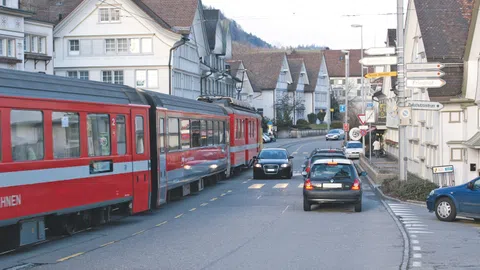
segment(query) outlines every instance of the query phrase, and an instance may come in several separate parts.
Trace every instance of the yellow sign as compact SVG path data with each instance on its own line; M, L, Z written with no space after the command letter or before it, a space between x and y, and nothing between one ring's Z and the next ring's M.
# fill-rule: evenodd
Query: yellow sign
M369 73L365 75L365 78L370 78L387 77L393 77L397 76L397 72L381 72L379 73Z

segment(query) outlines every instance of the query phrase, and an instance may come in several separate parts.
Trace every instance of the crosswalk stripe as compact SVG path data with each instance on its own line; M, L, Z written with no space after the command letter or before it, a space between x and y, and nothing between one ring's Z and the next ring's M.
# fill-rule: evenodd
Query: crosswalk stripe
M300 184L299 184L298 188L303 188L304 186L304 184L302 183Z
M249 185L248 189L260 189L266 184L254 184L250 186Z
M278 184L277 184L272 188L277 189L285 188L290 184L286 183L280 183Z

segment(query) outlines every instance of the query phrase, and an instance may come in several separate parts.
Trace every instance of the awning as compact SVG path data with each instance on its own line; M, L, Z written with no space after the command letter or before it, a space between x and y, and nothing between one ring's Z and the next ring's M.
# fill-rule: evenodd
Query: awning
M480 149L480 132L478 132L474 135L468 140L463 143L463 145L467 146L467 147L476 149Z

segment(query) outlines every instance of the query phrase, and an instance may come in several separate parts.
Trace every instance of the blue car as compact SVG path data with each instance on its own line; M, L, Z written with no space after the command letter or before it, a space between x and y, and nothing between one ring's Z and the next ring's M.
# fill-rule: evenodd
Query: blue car
M444 221L453 221L457 215L473 218L477 221L480 221L480 177L460 186L440 188L431 191L427 198L426 202L429 212L434 212L439 220Z

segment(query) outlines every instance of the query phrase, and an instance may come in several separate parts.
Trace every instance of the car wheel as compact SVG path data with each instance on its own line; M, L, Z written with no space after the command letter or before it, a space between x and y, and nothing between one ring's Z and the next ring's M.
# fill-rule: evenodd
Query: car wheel
M480 222L480 218L474 218L475 223L476 222Z
M288 179L292 179L293 175L293 170L291 170L289 175Z
M311 211L311 204L304 195L303 203L303 207L304 211Z
M358 202L354 205L354 208L355 212L362 212L362 201Z
M435 205L435 213L437 217L440 221L453 221L456 217L456 208L454 204L451 199L444 197L439 199L438 199Z

